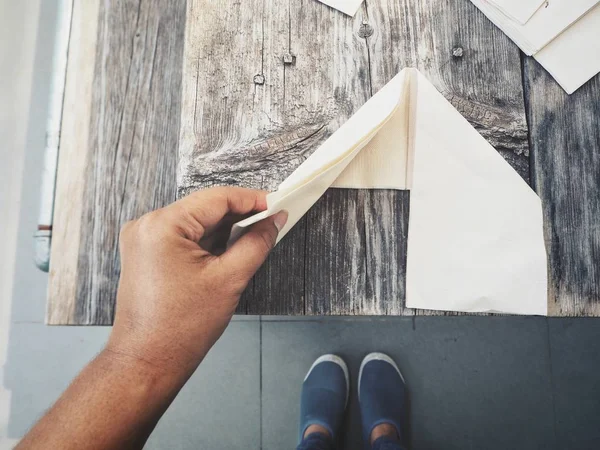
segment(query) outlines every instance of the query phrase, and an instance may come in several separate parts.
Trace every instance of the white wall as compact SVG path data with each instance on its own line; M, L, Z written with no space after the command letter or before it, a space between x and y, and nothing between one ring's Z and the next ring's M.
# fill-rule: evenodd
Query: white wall
M10 320L10 308L12 296L15 258L25 151L32 86L32 79L40 5L40 0L15 1L11 0L0 0L0 79L0 449L9 447L13 444L4 439L8 420L9 392L3 389L3 367L5 363Z

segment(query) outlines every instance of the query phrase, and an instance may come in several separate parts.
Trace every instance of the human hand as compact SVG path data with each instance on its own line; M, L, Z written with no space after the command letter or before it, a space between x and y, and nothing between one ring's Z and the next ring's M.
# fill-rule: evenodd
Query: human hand
M119 358L133 358L187 379L226 328L236 308L241 294L274 245L279 231L287 221L287 213L281 212L256 224L234 244L222 254L211 252L223 225L231 224L242 216L267 209L265 192L230 187L209 189L196 192L164 208L154 211L126 224L122 229L120 237L121 271L114 327L105 351Z

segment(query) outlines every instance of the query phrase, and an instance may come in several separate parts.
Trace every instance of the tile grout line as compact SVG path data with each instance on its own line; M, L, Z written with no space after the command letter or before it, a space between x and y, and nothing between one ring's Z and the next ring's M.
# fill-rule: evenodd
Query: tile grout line
M263 382L262 369L263 361L262 354L263 350L262 329L262 315L259 315L259 436L259 446L260 450L264 449L263 448L263 407L262 403L263 395Z
M556 419L557 419L556 413L555 390L554 378L553 369L552 355L549 324L549 319L550 318L546 317L546 329L548 350L549 362L550 367L549 367L551 387L552 413L553 411L553 430L556 442L558 438L557 427Z

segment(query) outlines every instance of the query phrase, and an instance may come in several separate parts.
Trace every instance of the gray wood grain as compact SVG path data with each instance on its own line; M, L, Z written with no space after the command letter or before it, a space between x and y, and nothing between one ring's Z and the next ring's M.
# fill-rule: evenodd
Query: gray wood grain
M77 302L75 312L76 324L112 324L120 266L118 247L118 233L123 223L174 200L181 87L182 48L185 11L183 2L175 0L123 0L104 2L100 4L95 70L91 111L88 164L86 170L78 267Z
M546 246L549 260L549 314L563 316L600 316L600 75L595 77L577 91L569 96L555 83L547 72L532 58L526 57L524 61L524 83L527 100L527 111L531 137L533 183L543 203Z
M78 264L82 221L82 206L84 202L84 188L89 180L84 176L89 150L89 134L94 73L99 9L100 0L74 0L69 33L68 60L62 114L54 207L53 226L46 315L46 324L78 324L78 317L74 315L78 302L84 300L77 297L77 287L80 277L77 268Z

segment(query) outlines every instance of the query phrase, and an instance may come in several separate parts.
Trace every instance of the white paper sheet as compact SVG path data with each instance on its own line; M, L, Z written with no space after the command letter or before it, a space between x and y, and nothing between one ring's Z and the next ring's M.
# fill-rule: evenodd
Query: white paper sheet
M350 16L354 16L359 7L363 0L317 0L340 11Z
M489 0L489 2L494 4L494 6L507 16L521 24L525 24L533 15L547 0Z
M471 312L488 311L547 315L547 267L544 243L541 203L536 194L502 157L423 76L419 75L416 96L418 100L414 129L414 162L410 204L406 288L407 307Z
M504 160L416 69L405 69L375 95L281 184L277 191L267 196L268 210L234 225L231 241L238 238L248 226L283 209L289 212L288 222L278 238L283 237L329 187L380 188L411 189L411 198L408 237L406 296L407 306L415 308L464 311L493 311L520 314L547 314L546 256L543 238L541 203L535 193Z
M471 0L481 11L528 55L532 55L539 51L599 2L596 0L553 0L548 2L540 8L536 12L524 25L513 20L488 1L484 0Z
M600 71L600 5L597 5L545 47L533 56L554 78L568 94L572 93Z

